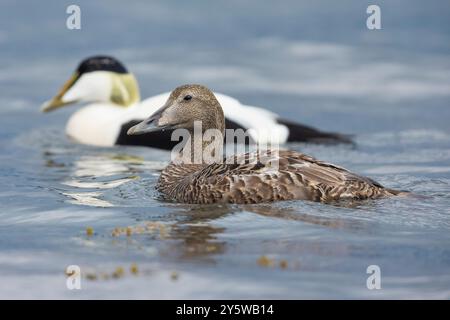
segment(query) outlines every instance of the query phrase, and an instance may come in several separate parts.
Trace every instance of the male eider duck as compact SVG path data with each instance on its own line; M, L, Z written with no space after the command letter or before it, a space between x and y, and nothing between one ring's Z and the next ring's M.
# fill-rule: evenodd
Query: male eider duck
M127 134L136 135L170 129L183 129L189 133L185 146L179 153L175 153L173 160L162 172L157 184L157 189L162 195L163 199L177 202L202 204L211 203L255 203L297 199L330 202L346 199L370 199L396 195L402 192L385 188L369 178L358 175L338 166L324 162L294 151L265 150L259 158L257 151L223 158L219 155L220 162L207 162L197 155L214 154L216 150L223 150L223 139L206 139L200 135L198 129L200 124L202 134L214 130L223 134L225 129L224 113L219 102L209 89L200 85L184 85L174 90L165 104L147 119L129 129ZM267 158L265 162L259 161L263 157Z
M89 103L71 116L66 126L66 134L79 143L101 146L126 145L140 145L171 150L178 142L171 142L171 131L152 132L142 136L128 136L126 133L129 128L145 119L148 115L152 113L168 99L170 93L162 93L140 102L139 88L136 78L117 59L107 56L96 56L85 59L81 62L76 71L64 85L56 96L42 105L42 112L48 112L64 106L80 102ZM250 141L259 142L270 139L277 139L280 144L288 142L339 143L352 143L348 136L324 132L287 120L280 119L276 114L261 108L242 104L237 100L226 95L215 93L224 111L226 128L249 130Z

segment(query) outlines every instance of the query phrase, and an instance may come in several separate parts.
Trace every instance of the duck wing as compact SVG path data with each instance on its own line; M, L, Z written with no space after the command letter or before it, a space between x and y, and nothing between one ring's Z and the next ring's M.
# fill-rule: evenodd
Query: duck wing
M300 153L291 151L282 151L280 154L280 171L289 174L296 184L309 186L311 200L328 202L345 198L350 199L363 199L376 198L390 194L390 191L377 182L367 177L362 176L336 165L328 163Z
M227 158L223 164L213 164L207 166L195 174L195 179L198 183L199 193L212 198L210 202L255 203L279 200L285 200L300 199L327 202L343 199L361 199L376 198L393 193L372 179L358 175L340 167L294 151L269 151L258 159L255 153L248 153L243 155Z

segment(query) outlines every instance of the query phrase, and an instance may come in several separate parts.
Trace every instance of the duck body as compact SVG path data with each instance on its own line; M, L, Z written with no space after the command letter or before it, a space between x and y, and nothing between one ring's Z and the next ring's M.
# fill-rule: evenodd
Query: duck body
M231 161L225 161L221 164L201 165L179 165L172 163L163 170L160 177L156 188L162 194L162 198L166 200L187 203L206 204L219 203L249 204L287 200L308 200L327 203L335 202L341 200L357 200L372 199L396 195L401 192L385 188L371 179L358 175L338 166L317 160L309 156L293 151L281 151L273 152L269 151L264 158L271 157L272 158L264 163L258 162L238 165L234 163L242 163L242 160L255 159L256 154L247 153Z
M85 106L75 112L69 119L66 125L65 132L72 139L80 143L90 145L108 147L116 145L143 145L138 137L131 137L125 141L123 141L124 130L126 130L134 124L143 120L150 113L154 112L161 100L160 96L164 98L165 95L160 95L149 99L145 104L139 103L135 103L125 108L108 102L92 103ZM147 145L151 146L158 141L159 134L155 133L148 140ZM170 134L167 139L170 141ZM160 147L164 148L164 144Z
M116 58L104 56L94 56L82 61L73 75L64 85L55 97L43 105L43 111L47 112L69 104L78 103L86 104L71 116L66 126L66 134L79 143L98 146L110 147L116 145L137 145L170 150L179 142L171 140L172 131L151 132L141 136L130 136L126 134L128 130L154 112L168 99L170 93L162 93L140 101L139 87L136 79ZM353 143L348 136L325 132L287 120L282 119L276 114L262 108L243 104L232 97L218 93L214 93L222 106L225 116L225 124L227 129L242 129L249 132L249 138L246 143L264 142L269 140L282 144L289 142L304 142L333 144L340 143Z
M95 103L86 106L75 112L69 119L66 125L65 132L67 136L79 143L90 145L107 147L115 145L119 133L121 129L121 123L116 121L123 117L125 113L123 108L115 107L115 108L106 103Z
M326 203L343 200L356 200L373 199L397 195L403 192L386 188L370 178L364 177L337 166L294 151L264 149L223 158L219 161L210 163L195 156L210 150L209 142L198 136L192 134L184 148L161 173L156 187L164 200L186 203L200 204L217 203L233 203L240 204L269 202L283 200L308 200ZM144 134L169 128L186 130L195 134L195 124L200 122L206 131L213 129L220 133L224 131L225 123L222 108L212 92L205 87L198 85L185 85L174 90L165 104L149 118L129 129L128 135ZM223 148L223 138L210 143Z

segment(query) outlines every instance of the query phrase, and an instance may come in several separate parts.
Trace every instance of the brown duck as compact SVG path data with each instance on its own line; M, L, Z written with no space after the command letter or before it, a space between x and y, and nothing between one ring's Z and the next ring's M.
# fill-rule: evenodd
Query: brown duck
M212 142L195 135L195 126L200 122L202 135L207 129L215 129L224 134L225 124L222 108L212 92L206 87L199 85L185 85L175 89L165 104L149 118L128 130L129 135L140 134L160 130L186 129L190 136L178 156L162 171L156 188L166 200L185 203L255 203L298 199L325 202L332 202L345 199L353 200L371 199L397 195L403 192L386 188L369 178L358 175L338 166L318 160L296 151L268 150L257 155L257 151L231 157L213 163L202 160L192 163L196 153L204 153L210 144L223 144L223 139L216 139ZM181 154L188 149L188 157L181 158ZM261 155L265 160L261 161Z

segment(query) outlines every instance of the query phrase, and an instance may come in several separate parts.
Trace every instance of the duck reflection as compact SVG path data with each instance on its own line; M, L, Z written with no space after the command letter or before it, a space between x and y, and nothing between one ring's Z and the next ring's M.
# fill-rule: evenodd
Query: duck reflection
M218 236L225 231L224 227L213 226L215 221L235 212L235 209L229 206L214 205L200 206L197 205L187 209L180 214L179 210L171 216L176 215L177 222L171 225L170 239L177 240L175 244L171 246L171 249L178 253L178 258L184 260L196 260L201 259L206 262L215 262L214 256L224 253L227 245L225 241L219 240Z
M352 219L348 219L341 217L332 218L308 213L304 213L307 209L303 208L281 207L274 206L270 205L255 205L243 206L242 209L263 216L283 219L297 221L329 228L337 229L356 230L365 229L366 224L360 220ZM357 204L352 202L346 204L342 203L337 206L351 209L355 209L359 208L361 204Z
M261 216L293 221L315 225L327 228L347 230L353 232L361 230L367 230L367 224L361 220L342 218L344 217L332 218L301 212L306 210L305 208L279 207L270 204L262 205L246 205L242 206L232 205L223 205L219 206L215 205L191 205L167 204L178 209L169 215L168 219L177 221L171 225L171 229L169 238L177 241L170 245L168 249L171 254L182 260L197 260L202 259L202 261L214 262L218 255L225 253L229 245L229 241L221 240L220 235L226 233L226 227L215 225L217 221L224 218L228 215L237 215L247 212L255 213ZM310 248L313 252L318 250L319 243L316 243ZM348 251L346 248L335 248L337 252L344 253ZM308 244L303 242L302 249L307 251ZM352 203L349 208L354 208ZM297 242L294 238L292 241Z

